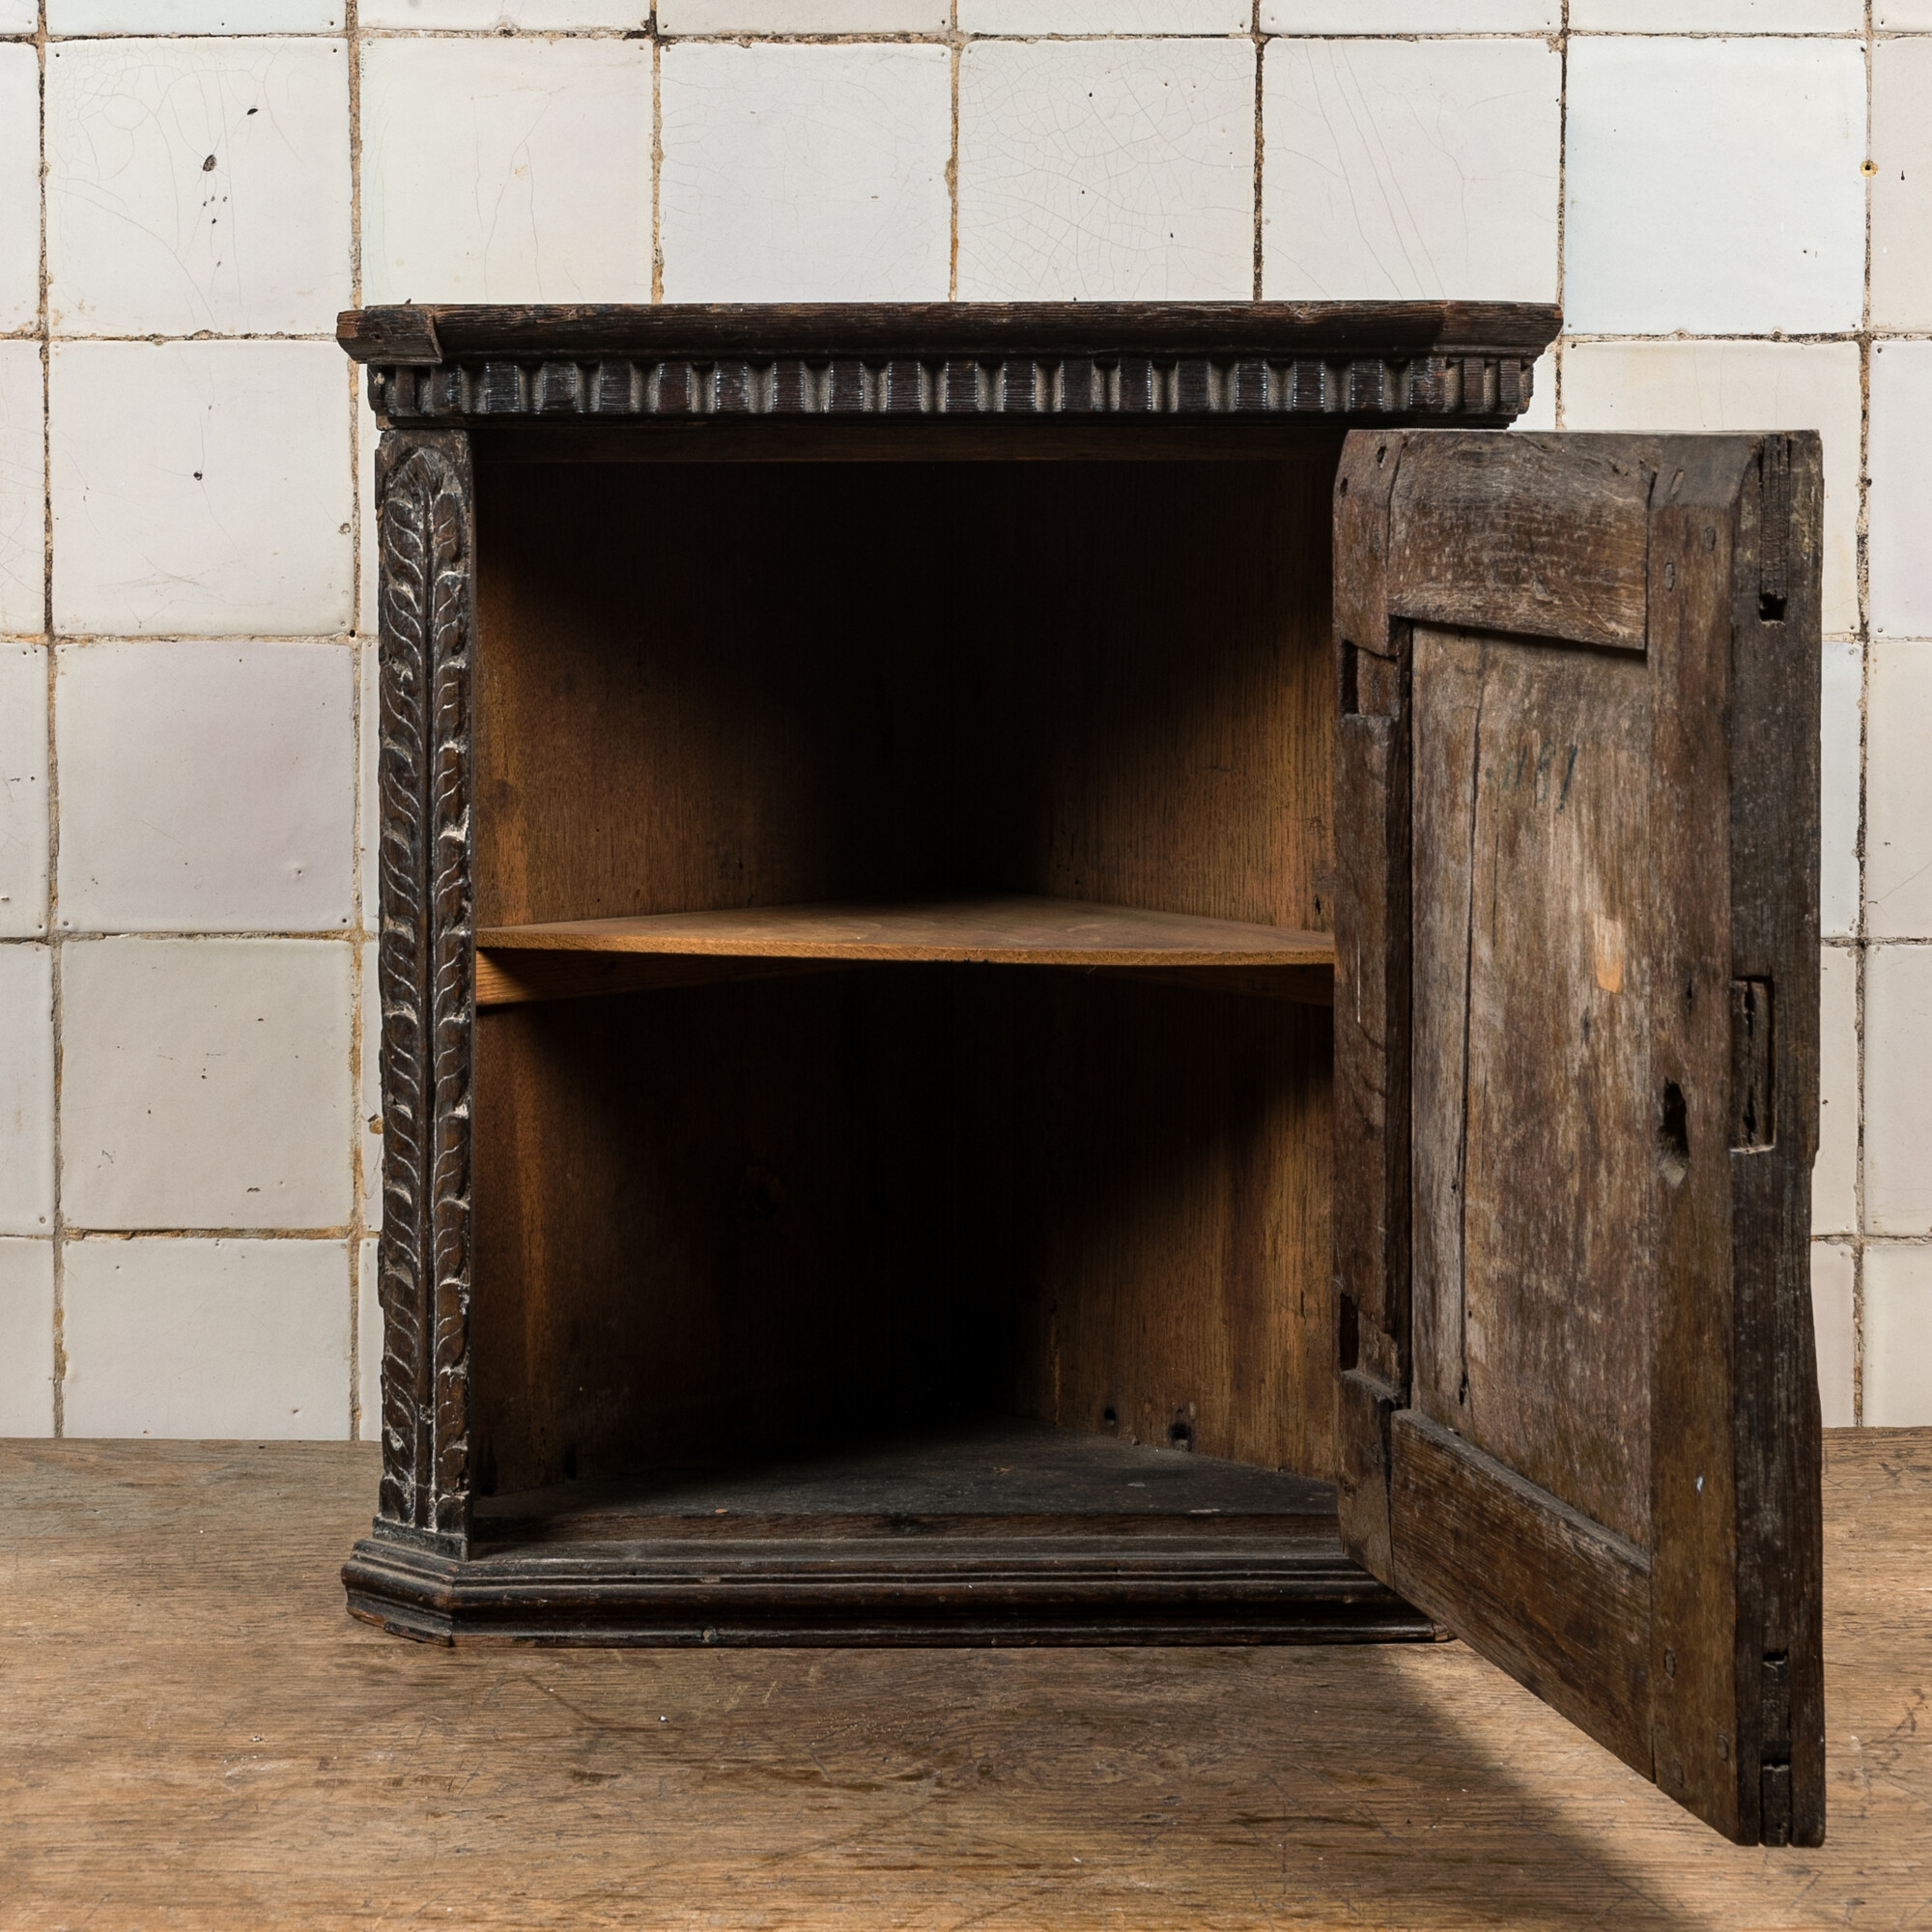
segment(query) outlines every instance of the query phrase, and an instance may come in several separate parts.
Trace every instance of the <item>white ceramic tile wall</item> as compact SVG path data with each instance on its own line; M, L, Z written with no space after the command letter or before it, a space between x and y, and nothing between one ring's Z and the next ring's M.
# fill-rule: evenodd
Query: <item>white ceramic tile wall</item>
M1932 1246L1876 1242L1865 1249L1863 1310L1865 1340L1863 1421L1874 1426L1921 1426L1932 1424Z
M1852 330L1861 320L1863 294L1865 74L1863 47L1848 40L1577 37L1570 44L1567 99L1565 303L1569 327L1586 332L1768 333Z
M52 954L48 945L16 942L0 945L0 1235L50 1236L54 1225L55 1073Z
M1932 445L1932 340L1874 342L1870 367L1869 485L1870 622L1874 635L1932 639L1932 545L1924 540L1932 522L1932 466L1925 458Z
M32 340L0 340L0 634L41 634L45 623L45 504L43 442L43 380L42 344Z
M1817 1362L1823 1424L1827 1427L1845 1427L1854 1423L1856 1406L1856 1265L1853 1248L1848 1244L1818 1241L1813 1243L1811 1280Z
M280 939L106 938L64 947L61 1213L66 1226L94 1229L271 1230L343 1228L353 1221L350 948L336 943Z
M32 44L0 43L0 206L7 217L0 225L0 333L32 327L40 307L40 234L34 214L40 197L39 59Z
M345 1437L349 1427L350 1314L348 1249L342 1241L96 1237L66 1243L62 1268L66 1433L76 1435Z
M53 1240L0 1238L0 1435L46 1436L54 1434L54 1345L55 1312Z
M0 642L0 938L35 937L45 932L47 921L48 802L47 650L43 644Z
M1557 292L1558 159L1563 61L1547 42L1533 38L1459 41L1285 41L1266 48L1264 84L1264 294L1281 299L1449 298L1550 301Z
M988 41L970 43L959 60L957 296L963 299L1236 299L1253 293L1256 49L1246 41Z
M381 1218L375 991L374 423L328 334L336 305L384 299L1382 296L1403 293L1561 298L1573 331L1540 364L1527 428L1819 428L1827 462L1821 1151L1814 1180L1819 1352L1829 1420L1932 1418L1932 868L1921 743L1932 707L1932 340L1927 131L1932 38L1932 0L1875 0L1868 178L1864 0L47 0L43 48L38 0L1 0L0 223L0 1429L374 1434L380 1340L372 1235ZM57 1331L70 1378L49 1390Z
M662 167L660 233L667 300L944 300L950 265L951 220L946 180L951 139L951 56L943 46L888 44L780 45L696 43L671 44L662 55Z
M75 931L326 930L351 926L355 897L355 648L334 642L146 639L61 645L56 669L57 761L62 780L58 873L59 927Z
M51 350L49 451L55 628L61 633L275 635L342 632L352 620L354 562L350 385L342 355L329 341L56 342Z

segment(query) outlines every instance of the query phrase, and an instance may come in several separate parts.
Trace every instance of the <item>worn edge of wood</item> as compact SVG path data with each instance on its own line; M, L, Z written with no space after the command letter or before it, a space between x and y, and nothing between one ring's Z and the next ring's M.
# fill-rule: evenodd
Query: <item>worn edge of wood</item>
M1002 356L1018 353L1087 355L1140 354L1279 355L1322 349L1334 354L1509 353L1535 358L1562 328L1561 310L1547 304L1413 300L1378 302L1186 301L647 304L403 304L344 310L337 318L336 340L353 359L367 362L422 360L468 355L669 357L852 355Z
M1652 1766L1649 1680L1650 1577L1647 1552L1557 1500L1463 1438L1411 1409L1397 1413L1391 1427L1391 1516L1395 1587L1520 1681L1527 1689L1648 1777Z
M1253 1541L1182 1540L1077 1536L939 1549L930 1545L750 1543L738 1550L644 1544L566 1555L479 1555L463 1562L380 1519L342 1569L351 1613L398 1634L440 1642L491 1641L641 1646L711 1643L792 1645L1218 1644L1434 1640L1436 1626L1346 1558L1329 1538L1293 1537L1268 1556Z
M378 951L384 1144L384 1224L379 1245L379 1301L384 1315L381 1517L457 1553L467 1540L469 1492L470 1118L474 1007L471 812L474 493L466 437L390 433L382 438L375 466L380 561L380 933Z
M1338 1504L1345 1548L1380 1579L1391 1583L1389 1419L1407 1400L1408 1361L1410 782L1406 625L1391 626L1386 599L1390 502L1403 460L1404 439L1357 431L1345 443L1334 493L1336 737L1334 823L1336 828L1335 1122L1333 1197Z

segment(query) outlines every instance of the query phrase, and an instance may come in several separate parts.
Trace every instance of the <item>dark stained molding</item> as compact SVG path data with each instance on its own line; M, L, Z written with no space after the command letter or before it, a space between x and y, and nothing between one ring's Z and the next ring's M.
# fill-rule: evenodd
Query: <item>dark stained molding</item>
M1464 427L1509 423L1529 402L1532 361L1561 327L1556 309L1531 305L1439 303L1049 304L413 307L346 311L337 337L352 357L370 366L370 405L394 425L817 417L1295 419L1368 424L1450 419Z

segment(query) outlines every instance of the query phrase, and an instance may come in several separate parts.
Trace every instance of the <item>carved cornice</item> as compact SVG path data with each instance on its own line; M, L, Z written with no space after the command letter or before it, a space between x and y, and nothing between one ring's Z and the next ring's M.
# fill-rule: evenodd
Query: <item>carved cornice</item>
M473 1015L470 836L473 500L467 437L390 434L378 449L376 485L382 565L380 616L381 734L380 947L384 1212L379 1256L379 1293L384 1315L382 1520L459 1554L468 1531L470 1092Z
M349 311L337 330L349 355L369 364L371 406L393 424L790 418L1296 419L1363 424L1451 419L1465 426L1508 422L1528 403L1534 357L1561 324L1555 310L1525 305L1231 303L554 308L416 308Z

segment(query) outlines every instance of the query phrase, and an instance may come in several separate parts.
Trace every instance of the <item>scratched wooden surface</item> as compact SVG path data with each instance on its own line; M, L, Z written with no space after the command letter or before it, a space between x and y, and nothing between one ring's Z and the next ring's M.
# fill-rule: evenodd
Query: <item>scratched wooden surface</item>
M8 1927L559 1926L1257 1927L1270 1925L1733 1927L1926 1925L1932 1915L1932 1430L1827 1437L1828 1843L1818 1851L1744 1850L1723 1842L1465 1649L753 1653L460 1652L415 1647L349 1622L334 1573L375 1494L374 1452L348 1445L4 1442L0 1456L0 1923Z

